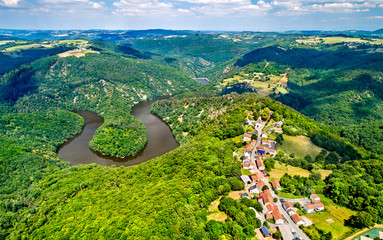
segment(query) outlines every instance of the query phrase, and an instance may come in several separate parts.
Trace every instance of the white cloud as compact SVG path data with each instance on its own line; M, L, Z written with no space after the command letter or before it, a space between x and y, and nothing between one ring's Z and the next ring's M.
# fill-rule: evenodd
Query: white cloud
M0 2L0 6L1 5L8 7L17 7L20 1L21 3L21 0L20 0L2 0L2 2Z
M107 9L106 8L105 3L101 1L97 2L96 1L84 0L39 0L39 4L41 9L47 9L48 11L52 11L57 14L62 13L90 13L99 11ZM37 10L38 8L34 9Z
M173 14L177 13L177 12L171 3L167 2L160 2L157 0L121 0L118 2L114 2L113 5L117 8L113 13L133 16L134 15L156 15L169 14Z
M330 13L341 13L364 12L368 12L372 8L376 8L378 0L331 0L333 1L325 0L276 0L272 2L273 6L282 8L275 14L280 15L297 15L308 14L317 12Z
M250 0L178 0L178 1L191 3L194 4L249 4L250 2Z

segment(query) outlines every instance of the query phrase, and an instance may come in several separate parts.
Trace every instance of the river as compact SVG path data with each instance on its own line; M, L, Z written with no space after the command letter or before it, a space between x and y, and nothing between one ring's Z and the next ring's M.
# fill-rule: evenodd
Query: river
M89 143L93 137L96 130L103 124L104 120L96 114L88 111L74 111L83 117L85 121L85 125L81 133L71 139L58 148L58 156L63 160L71 163L71 165L95 163L99 165L108 166L112 165L121 166L129 166L136 165L162 155L178 147L179 145L176 141L168 125L155 115L151 114L151 104L158 100L170 98L168 95L150 100L141 102L135 105L132 110L131 113L136 119L144 123L147 134L148 142L144 149L134 156L123 158L119 158L107 156L92 151L89 147Z

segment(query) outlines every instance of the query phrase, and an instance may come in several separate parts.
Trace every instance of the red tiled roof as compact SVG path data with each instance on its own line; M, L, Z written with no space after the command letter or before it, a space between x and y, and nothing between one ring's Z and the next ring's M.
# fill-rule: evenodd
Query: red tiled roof
M273 219L273 215L271 214L266 214L266 219Z
M293 204L292 203L287 201L288 202L286 202L283 204L286 209L293 208Z
M258 158L260 159L257 159L257 164L258 168L263 167L264 167L262 160L263 159Z
M266 209L267 207L268 212L272 212L273 210L274 209L272 204L268 204L267 206L266 204Z
M307 204L305 205L307 209L316 209L315 205L313 204Z
M310 197L314 199L319 198L319 196L315 194L311 194Z
M317 202L319 203L315 203L315 204L317 207L318 208L323 208L324 206L325 205L321 202Z
M282 215L278 209L276 211L275 209L272 213L274 220L276 221L280 219L283 219Z
M275 189L275 187L280 187L280 184L279 183L276 179L272 181L272 185Z
M302 220L298 214L292 214L291 217L294 222L297 223L301 221L302 221Z

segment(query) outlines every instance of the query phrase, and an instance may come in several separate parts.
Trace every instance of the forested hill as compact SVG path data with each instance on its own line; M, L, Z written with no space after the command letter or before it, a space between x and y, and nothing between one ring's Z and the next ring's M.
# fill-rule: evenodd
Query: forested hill
M383 76L383 53L377 50L380 45L375 45L355 43L346 43L342 44L332 44L313 47L306 46L300 47L285 48L274 46L258 49L245 55L235 63L237 67L247 67L267 61L269 69L273 67L287 74L288 79L287 86L288 93L276 95L276 99L317 120L333 126L342 132L342 134L352 142L361 145L367 149L379 154L383 154L383 112L377 110L383 108L383 86L382 82Z
M94 53L85 53L85 56L77 58L73 56L65 57L53 56L41 59L4 74L0 79L0 97L3 110L2 115L6 112L30 112L54 110L60 109L73 110L77 109L94 111L105 119L105 123L98 130L91 144L91 148L108 155L117 156L128 156L137 153L146 143L146 134L142 123L134 119L130 114L130 110L134 103L159 96L173 94L190 89L198 85L196 81L176 69L156 63L143 56L139 51L129 48L123 48L113 44L96 41L91 47Z

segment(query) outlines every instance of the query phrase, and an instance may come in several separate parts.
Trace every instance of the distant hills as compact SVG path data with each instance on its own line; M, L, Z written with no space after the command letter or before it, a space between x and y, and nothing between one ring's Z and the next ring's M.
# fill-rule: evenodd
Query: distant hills
M122 40L131 38L132 39L143 37L157 37L174 36L198 34L230 34L247 33L252 34L257 33L249 31L239 32L231 31L233 32L205 31L177 30L158 29L136 30L101 30L97 29L83 30L28 30L6 29L0 29L0 35L10 36L32 40L50 40L71 39L84 38L90 40L101 39L112 42L117 42ZM383 34L383 29L379 29L375 31L354 30L340 31L305 30L294 30L282 32L273 32L276 33L292 34L315 35L329 34L332 35L343 34L349 36L374 36Z

